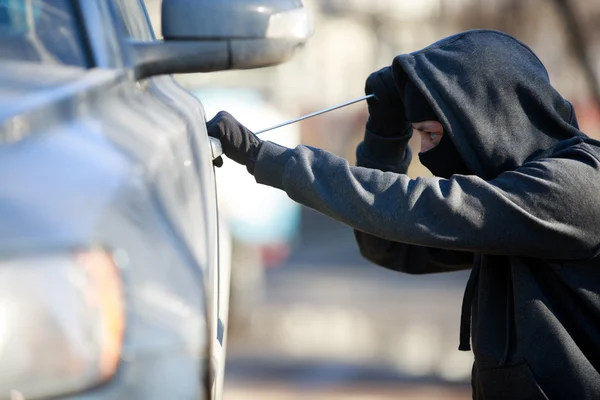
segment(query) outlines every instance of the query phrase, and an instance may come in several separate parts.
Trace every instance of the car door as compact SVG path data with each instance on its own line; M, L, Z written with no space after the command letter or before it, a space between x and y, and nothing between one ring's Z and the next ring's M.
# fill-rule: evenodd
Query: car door
M146 91L179 114L186 122L187 133L185 143L181 142L183 157L193 156L193 166L188 171L186 187L189 192L187 213L195 218L188 219L182 229L189 234L191 247L199 247L198 243L204 243L205 253L198 252L206 261L206 300L208 308L209 330L212 339L210 351L213 394L218 399L222 390L225 361L225 349L229 301L230 253L229 236L224 226L219 223L214 170L212 164L213 154L206 130L204 108L198 99L182 87L170 76L157 76L137 82L140 89ZM115 0L119 18L127 40L148 41L156 40L144 3L140 0ZM202 219L196 218L200 214Z
M0 258L3 304L12 303L11 320L2 326L7 333L0 344L3 358L11 367L0 379L0 391L13 397L102 399L157 398L207 398L208 334L207 330L205 272L210 269L205 242L194 239L188 221L203 220L203 213L192 208L200 179L193 179L195 159L187 140L187 120L133 80L122 38L117 33L112 4L109 0L58 0L36 1L0 1L1 22L11 28L1 41L0 80Z

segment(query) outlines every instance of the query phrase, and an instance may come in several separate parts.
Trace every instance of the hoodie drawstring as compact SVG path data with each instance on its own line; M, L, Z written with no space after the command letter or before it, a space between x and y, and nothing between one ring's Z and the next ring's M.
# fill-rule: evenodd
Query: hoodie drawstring
M471 329L471 325L472 303L477 287L479 276L479 265L476 265L473 269L468 280L463 299L461 313L460 334L459 351L470 351L471 349L470 343Z

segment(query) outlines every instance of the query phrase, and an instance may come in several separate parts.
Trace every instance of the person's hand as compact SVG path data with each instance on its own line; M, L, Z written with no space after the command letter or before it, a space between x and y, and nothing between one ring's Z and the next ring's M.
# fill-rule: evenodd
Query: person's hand
M394 79L391 66L387 66L371 74L366 80L365 89L365 94L374 94L376 98L371 98L367 99L369 114L369 119L367 123L367 129L378 136L393 137L405 132L409 124L406 118L400 90L402 83L398 84Z
M222 145L223 151L227 157L240 164L245 165L250 173L253 174L257 155L260 147L263 142L249 130L241 124L231 115L224 111L220 111L214 118L207 122L207 128L209 136L219 139ZM218 167L222 165L222 160L219 156L213 163Z

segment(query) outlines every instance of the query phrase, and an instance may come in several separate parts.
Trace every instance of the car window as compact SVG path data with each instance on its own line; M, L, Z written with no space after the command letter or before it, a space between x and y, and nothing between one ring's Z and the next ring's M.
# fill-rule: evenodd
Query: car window
M145 41L150 41L154 39L154 35L148 18L147 17L144 3L139 0L115 0L115 4L117 5L117 12L118 16L127 36L133 39Z
M6 59L47 64L62 64L89 67L89 58L83 44L80 21L72 0L0 0L0 60Z

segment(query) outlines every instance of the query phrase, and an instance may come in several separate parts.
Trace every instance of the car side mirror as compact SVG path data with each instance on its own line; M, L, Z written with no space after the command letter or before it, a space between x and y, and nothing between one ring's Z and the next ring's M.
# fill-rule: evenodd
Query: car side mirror
M132 42L138 79L154 75L180 73L207 72L231 69L251 69L279 64L288 60L304 45L313 32L313 26L310 14L303 6L301 0L162 0L162 29L164 42Z

